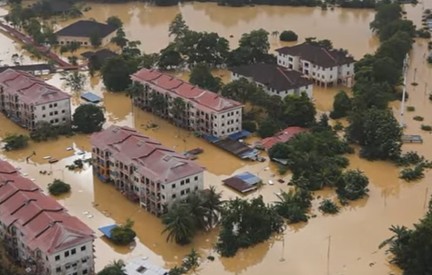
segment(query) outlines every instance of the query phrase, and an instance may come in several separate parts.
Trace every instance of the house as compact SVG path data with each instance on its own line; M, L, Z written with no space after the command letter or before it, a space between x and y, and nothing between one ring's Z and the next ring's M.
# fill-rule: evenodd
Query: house
M258 177L248 172L244 172L242 173L223 180L224 185L225 185L243 194L247 193L251 191L255 190L259 187L259 183L262 183L262 180Z
M242 130L242 104L236 101L222 97L216 93L206 90L174 77L151 69L142 69L131 76L133 81L142 85L143 89L141 93L132 100L134 104L146 110L152 111L161 116L169 118L177 123L181 126L202 134L212 135L216 137L224 137L238 132ZM184 105L184 110L177 111L173 107L175 100L180 98ZM156 108L151 98L162 98L163 104Z
M291 126L275 134L274 136L265 138L258 143L259 147L261 147L266 150L268 150L276 144L279 143L285 143L298 134L303 132L307 130L306 129L301 127L293 126Z
M356 60L344 50L328 49L324 47L306 42L305 43L289 47L289 46L277 49L277 64L286 68L300 72L311 79L319 85L325 86L342 84L349 87L353 85L354 75L354 65Z
M299 72L285 68L275 64L265 64L262 63L258 64L253 64L230 68L232 80L237 80L241 78L244 78L251 82L253 82L262 87L265 92L270 95L277 95L283 98L288 95L299 95L304 91L311 99L313 90L313 81L304 76Z
M66 124L71 122L71 112L70 95L62 91L57 88L46 83L43 80L25 72L11 69L8 69L0 73L0 111L2 112L12 120L23 127L32 130L36 127L37 122L42 121L48 122L52 125L59 125Z
M64 274L74 274L79 275L94 274L94 263L93 246L94 238L93 231L77 218L70 215L64 207L51 197L44 194L40 188L30 179L22 177L18 171L6 161L0 160L0 237L7 252L15 259L31 274L45 275Z
M60 45L67 45L73 42L77 42L83 46L90 46L92 37L97 37L101 39L101 45L105 45L109 43L116 33L117 27L110 25L94 21L88 20L80 20L56 32L57 40Z
M122 267L122 270L128 275L168 275L169 271L151 263L148 259L147 257L139 257L126 262L125 266Z
M125 196L138 198L141 207L156 215L164 213L169 205L177 199L184 199L189 193L203 188L203 168L190 160L185 156L167 148L157 141L145 136L133 129L126 127L112 126L91 136L93 167L96 174L101 180L113 183Z

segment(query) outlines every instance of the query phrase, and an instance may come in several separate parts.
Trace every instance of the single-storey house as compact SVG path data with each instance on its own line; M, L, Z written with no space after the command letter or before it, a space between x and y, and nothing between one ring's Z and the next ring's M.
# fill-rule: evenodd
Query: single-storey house
M242 78L246 78L248 81L253 82L262 87L265 92L270 95L277 95L283 98L288 95L299 95L304 91L311 99L313 91L313 81L304 76L299 72L285 68L276 64L266 64L261 63L257 64L253 64L240 66L231 68L231 76L233 81Z
M223 180L224 185L225 185L243 194L254 190L258 188L259 186L258 184L262 182L262 180L258 177L248 172L244 172L244 173L239 174L229 178Z
M355 60L346 50L338 49L329 49L325 47L306 42L301 44L289 47L289 46L277 49L277 64L286 68L300 72L311 79L313 79L316 84L324 86L341 84L349 87L353 85L354 75L354 68Z
M56 32L57 40L60 45L66 45L72 42L79 42L83 46L91 46L91 37L98 36L101 40L101 45L105 45L109 43L116 33L117 27L103 23L98 22L89 20L80 20Z
M265 138L258 143L258 145L262 148L266 150L268 150L273 146L278 143L285 143L298 134L303 132L307 130L306 129L301 127L293 126L291 126L275 134L274 136Z

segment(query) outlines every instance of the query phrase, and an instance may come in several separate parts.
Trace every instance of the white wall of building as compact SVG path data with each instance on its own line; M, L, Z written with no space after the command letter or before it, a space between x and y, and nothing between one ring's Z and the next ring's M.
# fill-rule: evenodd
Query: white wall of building
M94 265L93 250L92 241L90 240L88 241L58 252L49 256L47 263L51 268L51 274L81 275L92 274L93 271L92 268Z
M38 105L34 107L35 123L42 121L46 121L53 125L57 125L71 122L71 110L70 99L65 99L59 101L47 103Z

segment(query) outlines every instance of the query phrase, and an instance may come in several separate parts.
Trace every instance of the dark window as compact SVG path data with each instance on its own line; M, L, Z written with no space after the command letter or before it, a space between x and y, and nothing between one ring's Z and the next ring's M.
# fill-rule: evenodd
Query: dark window
M61 267L57 267L56 270L57 273L61 272Z
M59 261L60 259L60 255L56 255L55 257L55 261Z
M176 194L174 194L173 193L172 198L176 198Z
M195 176L194 180L197 181L198 180L198 176Z
M64 253L65 257L68 257L69 255L69 251L67 251Z
M190 183L190 179L188 177L186 180L186 183Z
M88 274L88 270L86 269L84 269L82 273L83 274ZM87 42L86 43L87 45Z
M71 254L74 255L76 254L76 249L75 248L71 250Z

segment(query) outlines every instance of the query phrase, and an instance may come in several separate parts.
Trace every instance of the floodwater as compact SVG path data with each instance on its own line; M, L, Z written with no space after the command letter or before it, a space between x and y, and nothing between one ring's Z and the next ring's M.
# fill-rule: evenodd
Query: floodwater
M57 199L73 214L80 218L94 230L96 235L96 265L97 271L114 259L127 259L137 256L148 256L152 262L168 268L181 263L181 259L193 247L201 253L204 259L196 274L262 274L266 273L306 275L313 274L357 275L370 274L400 274L396 267L388 264L384 250L378 250L378 245L391 235L387 228L393 224L410 226L425 213L427 200L431 193L426 183L432 179L431 173L427 173L423 180L415 183L406 183L398 179L398 169L387 162L368 162L350 154L351 168L363 170L371 180L369 197L342 208L341 214L333 216L323 215L316 210L319 200L315 200L312 212L316 216L307 223L290 226L285 233L255 247L240 251L234 258L220 258L213 249L218 230L198 235L190 246L181 247L167 242L161 233L163 226L159 220L128 201L111 186L103 183L93 176L91 168L86 165L82 171L69 171L64 167L77 158L89 157L89 153L80 156L81 151L90 152L89 136L77 135L69 138L62 137L54 141L43 143L31 143L27 149L11 152L0 151L0 156L9 160L44 189L55 178L63 179L72 185L72 194ZM192 29L215 31L227 37L232 34L232 43L240 37L241 33L260 27L271 30L294 29L302 38L315 35L332 40L336 47L345 47L357 58L368 52L373 52L377 45L368 28L374 12L365 10L345 10L323 11L313 8L267 7L228 8L204 3L186 4L180 7L155 8L138 2L120 5L103 5L91 4L92 10L85 15L102 21L111 15L118 15L125 23L125 28L131 39L140 39L146 52L156 51L168 44L167 25L177 13L181 12ZM167 146L181 152L196 147L204 147L204 152L196 161L205 168L205 186L213 185L223 192L223 199L234 198L237 194L222 186L221 180L234 173L251 170L265 181L281 179L289 180L290 174L280 177L274 164L241 161L159 118L133 107L125 95L106 92L98 77L88 79L85 90L91 90L102 97L107 119L106 126L114 124L134 127L145 134L157 139ZM424 140L423 144L404 145L404 150L416 150L432 160L432 136L420 130L421 123L412 119L416 114L425 117L424 124L432 124L430 117L431 104L427 97L432 89L432 68L423 61L427 49L427 41L419 40L414 44L407 83L418 82L418 86L408 86L410 96L406 106L415 106L416 112L405 113L406 134L421 134ZM96 229L104 224L124 222L128 217L135 221L134 228L138 235L136 245L129 247L116 247L105 240ZM329 89L316 88L314 98L318 111L331 111L333 97L339 88ZM249 197L262 195L267 202L275 200L275 193L288 189L286 185L277 183L265 186ZM26 132L0 114L0 136ZM1 59L8 58L7 50L15 50L15 45L5 37L0 44ZM422 6L406 7L408 17L417 20L421 13ZM60 88L65 88L60 74L49 77L48 82ZM315 197L336 197L332 190L317 191ZM74 108L81 103L78 93L70 92ZM49 165L43 157L48 155L61 160L57 163ZM150 120L160 126L155 130L145 130L145 126ZM230 78L225 71L216 71L215 75L226 81ZM393 107L398 120L399 104L394 102ZM34 150L36 154L27 164L25 160ZM214 262L205 259L209 255L216 256ZM51 171L51 175L39 174L42 170ZM271 46L276 47L278 42L274 39ZM73 145L74 151L65 150ZM187 78L187 74L181 74L181 78Z

